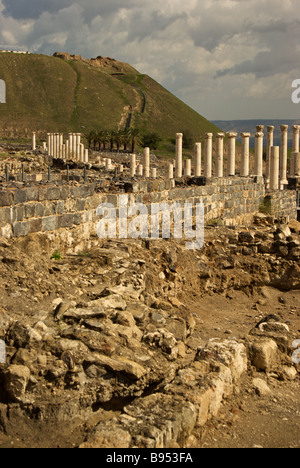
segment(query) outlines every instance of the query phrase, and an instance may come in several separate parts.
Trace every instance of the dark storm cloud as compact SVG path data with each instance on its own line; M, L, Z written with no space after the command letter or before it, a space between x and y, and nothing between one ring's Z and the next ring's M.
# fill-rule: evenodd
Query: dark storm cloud
M48 12L49 13L55 13L61 10L69 7L75 4L80 4L83 8L85 19L89 22L95 15L107 15L122 7L130 8L135 5L138 1L130 0L110 0L79 0L77 1L71 0L1 0L4 7L3 14L6 16L10 16L15 19L38 19L42 13Z

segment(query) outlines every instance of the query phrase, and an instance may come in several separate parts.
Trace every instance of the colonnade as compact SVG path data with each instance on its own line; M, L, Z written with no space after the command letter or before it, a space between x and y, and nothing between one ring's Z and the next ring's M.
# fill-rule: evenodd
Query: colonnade
M264 171L264 125L256 125L255 141L254 172L252 175L265 178L265 182L270 189L283 189L288 183L288 125L281 125L281 146L273 146L274 140L274 126L267 126L266 166ZM227 167L224 169L224 143L225 133L217 133L216 138L216 150L214 176L218 178L235 176L237 171L236 162L236 139L238 134L235 132L227 132ZM206 178L211 178L213 174L213 147L212 145L213 133L206 133L204 141L203 172L201 168L201 143L196 143L194 150L194 176L199 177L202 173ZM300 177L300 166L299 137L300 125L293 125L293 142L289 172L289 177ZM241 177L250 177L250 152L249 145L251 134L247 132L240 133L241 139L241 161L239 171ZM175 162L175 177L180 179L183 175L183 166L182 151L183 133L176 133ZM191 168L192 160L188 159L185 163L184 175L188 177L192 172ZM173 178L173 164L170 164L167 173L167 178Z
M80 162L84 163L88 163L89 161L88 149L86 149L81 141L81 133L69 133L68 138L64 143L64 138L62 133L47 133L47 142L43 142L43 150L47 151L47 154L55 159L71 160ZM32 132L32 150L35 151L36 149L36 132Z

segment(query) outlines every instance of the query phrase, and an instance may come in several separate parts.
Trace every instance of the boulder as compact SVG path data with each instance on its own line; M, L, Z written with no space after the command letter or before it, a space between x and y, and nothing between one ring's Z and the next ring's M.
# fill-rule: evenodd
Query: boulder
M271 339L265 338L259 339L254 339L250 345L251 362L254 367L258 370L263 370L261 371L269 372L273 370L277 367L278 363L278 347L275 341Z
M23 401L27 385L29 381L30 375L30 371L28 367L21 365L13 365L15 364L9 366L5 374L4 384L5 390L9 398L14 401Z

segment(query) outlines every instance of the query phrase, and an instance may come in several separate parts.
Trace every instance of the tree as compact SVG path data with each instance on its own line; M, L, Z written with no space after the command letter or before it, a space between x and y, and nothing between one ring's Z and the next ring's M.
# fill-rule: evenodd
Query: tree
M154 133L147 133L143 135L141 139L141 143L143 147L148 147L153 150L157 149L159 142L162 141L161 137L156 133L152 132Z
M140 140L139 135L140 135L140 131L138 128L134 128L130 130L131 144L131 152L134 153L135 151L136 143L137 145Z
M192 149L193 147L193 141L194 141L192 133L191 134L190 130L185 130L187 131L183 132L183 147L187 149Z

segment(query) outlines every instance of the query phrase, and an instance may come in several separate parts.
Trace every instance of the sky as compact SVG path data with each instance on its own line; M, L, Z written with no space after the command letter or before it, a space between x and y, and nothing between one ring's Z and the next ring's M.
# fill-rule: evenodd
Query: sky
M292 103L293 83L300 78L300 15L299 0L163 0L34 0L0 0L0 49L17 49L50 55L57 51L83 55L84 59L98 56L111 57L130 64L140 72L149 75L187 104L209 120L266 119L300 119L300 103Z

